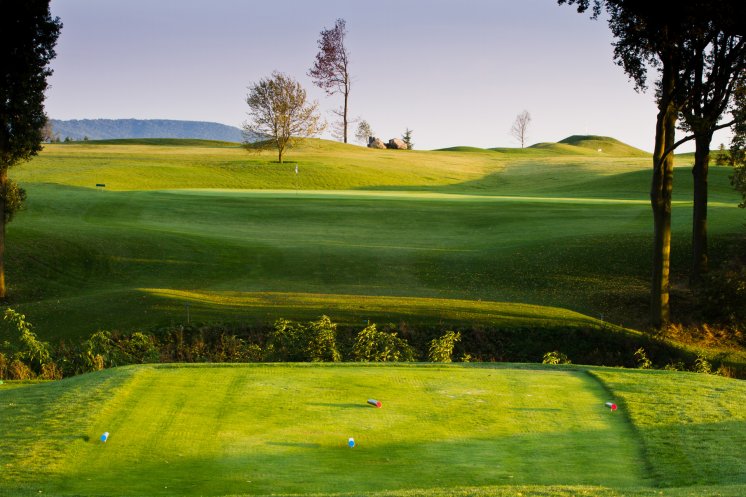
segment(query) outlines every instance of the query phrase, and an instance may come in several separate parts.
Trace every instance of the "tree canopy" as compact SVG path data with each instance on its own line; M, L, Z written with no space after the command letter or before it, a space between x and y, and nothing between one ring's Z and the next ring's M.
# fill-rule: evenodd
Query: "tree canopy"
M559 4L575 5L580 13L592 9L593 17L598 18L605 9L610 28L614 36L614 59L634 82L637 90L647 89L648 70L655 69L658 77L655 84L658 108L653 159L653 175L650 194L654 225L654 242L651 296L651 321L654 326L664 326L670 319L669 303L670 269L671 218L673 179L673 150L685 140L675 141L676 126L679 116L692 102L692 88L686 84L702 65L704 53L701 40L708 40L718 34L731 35L742 35L746 25L743 21L745 7L740 3L727 0L686 0L655 2L640 0L558 0Z
M49 0L0 0L0 94L0 298L6 297L4 267L5 225L20 207L25 197L25 191L8 178L8 168L29 159L41 151L47 117L44 110L45 92L48 86L47 79L52 73L49 64L56 54L54 48L62 26L59 18L52 18L49 8Z
M283 163L283 152L293 138L300 138L314 136L323 130L324 126L317 111L318 106L316 102L308 102L306 92L296 80L275 70L271 77L263 79L249 87L249 93L246 101L250 108L250 121L243 126L245 131L259 135L267 136L269 140L246 144L251 148L271 147L278 149L278 162Z
M29 159L40 151L44 127L47 120L43 104L47 87L47 79L53 72L48 66L56 54L54 48L62 26L59 18L52 18L49 9L49 0L25 0L21 2L10 0L0 0L0 95L0 168L4 169Z

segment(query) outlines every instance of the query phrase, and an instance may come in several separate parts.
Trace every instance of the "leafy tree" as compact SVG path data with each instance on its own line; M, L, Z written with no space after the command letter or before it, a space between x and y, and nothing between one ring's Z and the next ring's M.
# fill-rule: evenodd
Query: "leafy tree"
M696 144L694 165L692 170L694 190L692 240L692 267L691 278L692 282L699 282L702 274L708 272L707 219L708 185L708 175L710 156L710 146L714 132L718 129L732 125L734 121L724 124L719 123L732 98L739 78L746 69L746 41L743 37L728 30L728 26L711 21L692 31L686 45L693 56L688 64L690 71L682 76L683 100L681 115L683 122L682 128L690 133Z
M335 112L342 120L342 136L344 144L348 142L348 105L351 82L349 71L349 53L344 43L346 34L346 23L344 19L337 19L333 28L322 30L318 42L319 51L316 56L315 62L308 75L312 77L315 85L322 89L329 95L340 93L344 99L342 108Z
M49 9L49 0L25 0L21 2L10 0L0 0L0 89L0 298L5 298L6 292L4 269L5 226L22 201L24 196L21 189L8 177L8 168L28 160L41 150L44 126L47 122L43 104L47 87L47 78L53 71L47 66L55 56L54 48L62 26L59 18L52 18Z
M286 75L275 71L270 78L263 79L249 87L249 93L246 101L250 108L250 121L244 125L244 131L248 134L254 134L268 136L268 140L245 144L250 149L276 148L278 152L278 162L283 163L283 152L293 139L313 136L321 132L324 126L317 111L317 102L307 103L307 93L298 82Z
M407 146L408 151L409 150L413 150L414 144L412 141L412 136L413 130L406 128L404 134L402 135L402 139Z
M670 321L669 294L670 278L671 207L673 176L673 150L690 137L676 143L675 136L678 115L685 109L691 94L687 85L705 55L703 51L697 49L697 36L704 32L732 32L741 34L743 15L737 14L735 4L727 0L711 0L707 2L684 0L662 6L655 3L636 0L558 0L559 4L576 5L580 13L592 7L594 19L605 9L609 19L609 25L616 40L614 44L614 58L634 82L637 90L646 90L647 70L652 67L657 70L658 78L656 82L658 114L656 120L651 196L654 224L654 242L651 296L651 323L658 328Z
M370 124L365 120L360 120L355 135L356 139L363 144L367 144L369 137L374 136L374 132Z
M531 121L530 113L526 110L523 110L516 118L512 126L510 131L512 136L521 144L521 148L524 148L528 135L528 128Z

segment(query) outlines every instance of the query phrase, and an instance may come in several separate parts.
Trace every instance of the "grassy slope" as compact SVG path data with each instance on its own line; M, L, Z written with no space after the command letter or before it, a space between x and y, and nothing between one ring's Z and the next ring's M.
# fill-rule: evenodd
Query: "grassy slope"
M591 376L581 368L490 366L341 366L285 365L158 367L125 367L57 382L10 389L0 385L0 486L8 491L64 495L204 495L333 492L361 495L376 491L396 491L388 495L421 495L417 488L439 495L613 495L739 495L746 487L743 403L746 399L744 382L679 373L594 369ZM612 414L602 405L609 400L620 402L621 410ZM380 411L364 404L371 396L383 402ZM105 446L97 440L105 430L112 434ZM351 435L359 445L351 451L345 444ZM648 392L660 387L660 395L653 399ZM669 488L708 484L679 491Z
M598 153L611 155L615 155L629 157L650 157L651 154L630 146L613 138L603 136L591 135L573 135L558 142L560 144L565 144L577 147L586 148Z
M188 302L193 319L271 320L279 316L307 319L328 311L337 320L465 320L512 325L524 311L501 302L556 306L624 322L632 305L644 310L648 268L646 256L649 240L648 159L555 154L540 150L425 152L380 151L313 140L289 154L300 166L273 164L269 154L251 155L239 148L167 141L158 146L134 144L72 144L48 146L38 159L13 171L13 175L29 192L28 208L9 227L8 264L11 304L26 312L42 336L82 336L100 327L125 329L183 320ZM719 240L739 230L743 220L727 181L728 169L713 167L710 184L710 226L715 257ZM674 273L686 267L691 177L684 169L677 176L677 202L674 214ZM566 311L532 308L523 325L568 319ZM106 183L106 191L96 191L95 183Z

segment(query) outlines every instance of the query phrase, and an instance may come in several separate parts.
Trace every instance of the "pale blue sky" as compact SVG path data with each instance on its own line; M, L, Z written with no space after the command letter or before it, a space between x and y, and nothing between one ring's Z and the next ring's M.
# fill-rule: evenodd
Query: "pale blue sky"
M353 80L349 114L367 119L380 138L400 137L406 127L414 129L413 138L418 150L463 145L483 147L518 146L508 133L517 114L526 108L533 116L528 142L557 141L572 134L598 134L612 136L642 149L652 150L655 110L652 94L637 94L623 72L612 60L611 36L605 22L594 21L553 0L378 0L374 2L353 0L286 0L281 2L237 0L52 0L52 11L64 24L46 105L49 116L56 119L121 118L205 120L241 127L248 109L245 100L248 85L278 69L298 79L319 103L325 117L342 102L339 96L326 97L306 76L316 53L319 32L339 18L346 19ZM728 138L719 134L715 146Z

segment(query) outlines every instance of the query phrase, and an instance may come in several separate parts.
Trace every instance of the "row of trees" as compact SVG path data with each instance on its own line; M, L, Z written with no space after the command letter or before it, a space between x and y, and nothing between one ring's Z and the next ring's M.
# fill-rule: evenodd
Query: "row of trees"
M710 145L714 131L731 125L735 122L721 123L721 119L732 103L736 88L743 83L746 64L746 45L744 40L746 8L745 4L726 0L683 0L662 4L632 0L558 0L559 4L575 5L580 13L592 9L592 17L597 18L605 11L614 37L614 59L634 82L638 91L646 90L649 70L654 69L658 75L655 83L658 112L656 120L653 160L653 175L650 194L654 223L654 241L651 304L651 323L659 328L670 321L669 293L670 289L671 208L673 184L673 151L687 141L694 140L696 145L695 162L692 172L694 179L694 200L691 278L695 283L708 268L707 227L707 183ZM677 124L681 118L681 129L690 134L676 141Z

